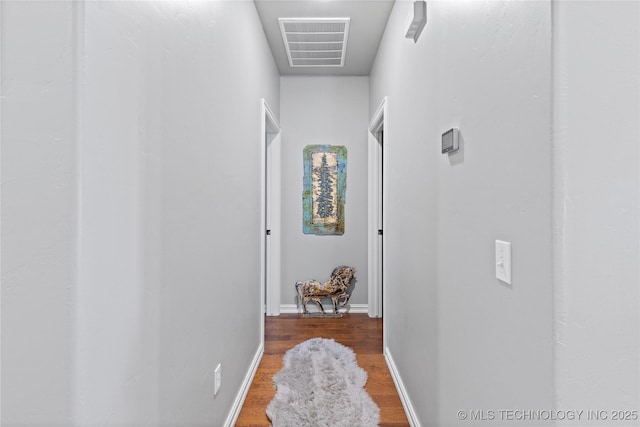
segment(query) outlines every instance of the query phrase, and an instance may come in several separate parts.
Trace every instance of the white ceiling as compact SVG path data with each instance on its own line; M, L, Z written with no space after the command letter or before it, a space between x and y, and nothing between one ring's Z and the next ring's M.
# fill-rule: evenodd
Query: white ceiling
M271 50L281 75L355 75L364 76L369 75L382 35L395 0L254 0L259 15ZM318 18L350 18L349 33L344 67L312 67L308 68L290 67L285 50L279 25L278 18L308 18Z

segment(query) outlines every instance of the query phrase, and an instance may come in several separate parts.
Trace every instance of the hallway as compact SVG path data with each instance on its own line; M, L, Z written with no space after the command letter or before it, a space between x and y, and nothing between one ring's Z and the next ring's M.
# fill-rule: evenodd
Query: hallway
M367 125L385 99L382 156L384 348L362 355L362 364L379 363L383 352L411 427L469 427L474 421L459 417L471 410L640 410L640 1L502 0L428 0L427 23L418 39L407 38L405 23L415 7L414 0L317 0L35 1L1 0L0 5L0 425L232 427L263 351L265 277L265 140L263 102L268 104L281 129L280 153L280 225L281 271L269 314L281 313L283 323L294 321L296 280L324 279L337 264L357 269L351 312L367 313L377 273L369 274L369 241L379 237L368 224L371 190ZM344 69L323 68L314 76L289 66L276 12L293 5L302 13L335 15L351 9ZM313 145L340 145L347 149L344 234L322 236L303 233L304 148ZM496 250L496 241L511 243L512 283L497 278L504 263ZM290 338L280 326L264 357L274 370L284 350L270 346ZM460 137L457 152L443 152L443 135L456 128ZM223 378L216 394L215 371L220 365ZM399 408L395 396L379 405ZM548 421L543 427L565 427L569 423ZM379 36L365 41L371 29Z
M271 379L282 367L282 358L287 350L304 341L315 337L330 338L350 348L356 353L358 365L368 373L368 379L365 389L380 409L380 427L403 427L409 425L392 379L382 353L382 319L369 318L366 314L346 314L341 318L304 318L298 314L283 314L278 317L265 317L265 349L263 357L236 423L236 427L269 427L270 423L265 413L266 408L276 393Z

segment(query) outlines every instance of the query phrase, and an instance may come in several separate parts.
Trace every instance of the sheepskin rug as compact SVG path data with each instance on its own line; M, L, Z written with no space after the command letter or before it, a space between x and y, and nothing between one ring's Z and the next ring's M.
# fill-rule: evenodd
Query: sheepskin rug
M284 368L272 378L277 391L266 412L274 427L372 427L379 425L379 409L368 394L363 388L367 380L367 373L357 365L354 352L349 348L329 339L314 338L304 342L289 350L284 357Z

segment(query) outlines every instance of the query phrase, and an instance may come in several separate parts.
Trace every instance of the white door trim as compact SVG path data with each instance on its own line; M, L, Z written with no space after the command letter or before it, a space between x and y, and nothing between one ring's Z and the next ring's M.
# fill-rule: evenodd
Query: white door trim
M2 360L1 356L2 352L1 325L2 327L1 320L2 317L1 312L2 303L1 296L1 291L0 293L0 384L1 382L2 374L1 370ZM4 99L3 98L2 83L2 65L1 54L0 56L0 100ZM2 147L2 115L1 100L0 103L0 147ZM2 19L2 8L3 10L2 2L0 2L0 23ZM4 289L1 282L2 272L0 270L0 289ZM2 45L2 32L0 29L0 48ZM2 413L1 407L2 405L0 403L0 423L2 419L1 413ZM0 253L0 266L2 265L1 260L1 250ZM0 392L0 402L2 401L1 390ZM0 204L0 213L1 211L1 202ZM1 194L1 185L0 187L0 192ZM0 194L0 201L2 200ZM1 159L1 153L0 155L0 161ZM1 169L0 171L0 177L1 175ZM1 217L0 222L1 224Z
M280 212L279 194L280 188L280 154L279 145L277 149L272 151L269 157L270 164L267 166L267 148L269 144L279 144L280 140L280 126L277 119L268 105L265 99L261 99L261 121L260 134L261 170L261 213L260 217L261 269L260 291L261 295L260 309L261 317L261 339L264 340L264 314L271 315L278 315L280 304L280 249L279 238L274 239L275 235L279 236ZM274 184L270 195L275 195L276 202L270 211L271 224L267 225L267 211L269 203L267 199L267 182ZM275 233L271 237L270 250L267 252L266 230L269 225ZM271 174L268 180L267 173ZM267 277L266 271L270 271Z
M381 250L384 255L385 238L379 239L378 234L379 229L386 230L386 215L382 216L382 225L379 220L379 198L384 192L387 187L387 173L388 127L388 97L385 97L371 119L368 129L368 276L369 280L368 287L368 311L370 317L383 317L384 308L384 286L386 273L384 256L382 258L382 266L379 265L379 254ZM382 143L382 150L380 150L379 143L377 136L379 132L384 126L384 136ZM379 180L380 151L383 156L382 162L383 180ZM386 197L382 196L382 211L386 213ZM382 267L382 275L380 275L380 267Z

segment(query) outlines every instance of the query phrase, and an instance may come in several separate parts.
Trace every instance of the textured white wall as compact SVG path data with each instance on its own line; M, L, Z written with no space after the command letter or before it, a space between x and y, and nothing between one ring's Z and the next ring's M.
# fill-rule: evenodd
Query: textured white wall
M76 339L76 371L74 395L76 422L83 425L98 425L108 420L116 425L158 423L158 319L160 315L158 306L160 275L143 263L155 260L159 247L145 247L145 238L156 237L148 231L147 224L155 224L153 213L148 211L144 190L155 189L159 182L145 182L147 153L161 141L147 137L154 106L159 109L160 103L147 104L162 87L152 80L155 72L147 64L157 53L148 49L140 33L149 34L154 30L153 25L142 25L139 20L149 10L141 3L88 3L79 6L79 38L81 63L79 79L80 161L80 219L79 284L77 292Z
M387 141L389 145L387 239L386 321L388 346L423 425L442 426L469 425L469 420L458 420L457 410L526 408L553 409L553 379L551 251L551 129L550 116L551 18L549 2L469 1L428 1L428 22L417 45L402 36L404 23L412 2L400 1L395 4L371 76L370 112L374 111L384 95L389 95ZM506 286L495 278L494 242L497 238L513 243L513 286ZM440 134L451 127L459 127L463 138L461 151L451 157L440 153Z
M639 410L640 392L639 246L640 110L640 8L639 2L611 1L581 2L553 2L554 32L554 259L556 350L556 381L558 408L608 411L617 410ZM639 425L637 419L627 425ZM610 425L620 423L609 419Z
M253 2L87 2L84 14L84 64L81 79L82 164L81 269L77 326L77 422L83 426L108 422L114 425L222 425L260 342L260 129L260 99L265 97L278 115L279 81ZM222 387L217 397L213 398L213 371L217 363L222 363Z
M265 97L277 115L279 108L279 79L253 2L2 2L2 425L222 425L260 343L260 102ZM217 397L213 398L213 368L222 363L222 387Z
M74 265L74 227L76 219L76 136L74 98L74 53L73 10L70 3L47 2L43 3L3 1L1 5L2 105L2 227L1 234L2 256L2 308L2 368L2 418L0 422L3 426L24 425L69 425L71 413L72 333Z
M367 304L367 138L369 94L369 77L281 77L282 172L282 274L281 303L286 304L296 303L294 282L314 278L321 281L327 280L333 268L340 265L348 265L356 268L356 283L350 303ZM303 147L312 144L343 145L347 147L347 181L345 211L345 234L340 236L319 236L303 233L302 210L303 176Z

